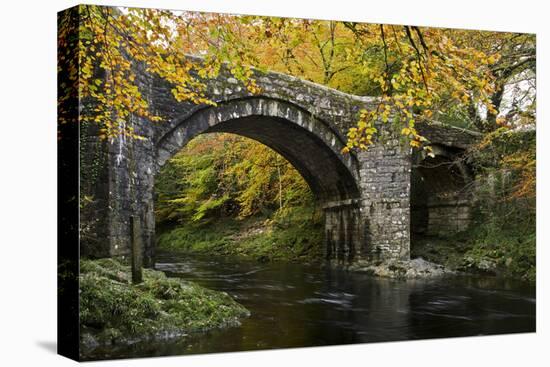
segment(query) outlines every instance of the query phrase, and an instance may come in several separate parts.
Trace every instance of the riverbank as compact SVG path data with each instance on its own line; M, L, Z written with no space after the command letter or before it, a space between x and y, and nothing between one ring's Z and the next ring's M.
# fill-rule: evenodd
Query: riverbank
M318 218L314 217L310 210L295 211L292 216L287 216L284 220L279 218L250 218L246 219L228 218L220 219L206 223L197 223L189 222L183 223L174 228L165 229L158 237L158 249L181 251L203 254L241 256L262 262L277 261L284 261L308 263L323 261L323 255L323 226Z
M276 261L265 263L227 256L200 255L175 251L160 251L157 255L157 267L173 277L190 280L207 288L223 292L228 292L251 312L251 316L242 320L242 327L232 327L170 340L151 341L119 347L97 348L89 359L95 359L214 353L374 342L526 332L535 331L536 292L534 288L518 282L491 277L471 277L461 276L423 281L400 281L348 271L341 268L313 266L295 262Z
M469 274L510 278L534 283L536 276L535 238L533 228L520 222L506 226L486 220L475 225L468 231L445 238L431 237L412 237L411 242L411 261L370 262L359 261L348 269L363 272L378 276L393 278L429 278L459 274ZM164 228L158 239L158 248L192 253L231 256L240 256L262 262L277 261L285 261L307 263L324 263L323 229L322 220L312 219L311 211L297 211L294 215L284 220L277 218L249 218L245 219L227 218L198 223L188 222L180 224L176 227Z
M426 279L459 275L473 275L513 279L529 283L534 283L536 278L535 257L535 238L527 235L516 237L511 236L499 235L499 240L488 240L477 232L456 234L453 238L424 237L414 239L411 244L411 260L397 260L375 261L359 260L345 268L349 270L366 273L375 276L397 279Z
M160 236L158 244L160 249L201 254L233 256L238 256L263 262L280 261L286 261L306 263L324 263L324 253L322 233L318 225L305 223L301 225L292 221L285 226L275 222L267 220L250 219L241 221L232 219L214 221L209 225L185 224L172 230L166 231ZM408 279L431 278L456 275L456 272L442 265L422 259L414 259L407 261L373 261L359 260L350 265L343 266L346 270L364 273L375 276L397 279ZM341 266L336 262L331 262L331 266Z
M240 325L240 319L250 315L249 311L225 293L206 289L194 283L179 279L166 277L163 272L149 269L143 270L143 283L136 285L131 284L130 268L115 259L101 259L99 260L82 260L80 266L80 300L81 346L84 352L103 346L134 343L138 341L167 339L211 329Z
M534 283L536 279L536 241L534 229L531 233L527 231L521 232L503 228L499 230L491 230L489 226L484 227L480 226L468 232L458 234L451 238L445 238L427 237L414 239L411 243L411 258L422 258L434 263L440 264L449 270L461 273L508 278Z

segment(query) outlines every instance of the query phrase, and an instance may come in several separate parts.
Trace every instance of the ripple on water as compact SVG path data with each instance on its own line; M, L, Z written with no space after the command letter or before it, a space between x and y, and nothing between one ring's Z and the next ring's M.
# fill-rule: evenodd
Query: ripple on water
M251 312L251 316L241 321L243 326L214 331L174 341L149 342L145 345L120 347L102 351L98 358L128 356L169 355L250 350L258 349L405 340L425 338L466 336L535 331L535 289L521 285L507 285L485 278L480 281L459 278L451 282L404 282L380 279L336 269L314 267L297 264L271 263L264 264L225 257L204 257L162 253L155 267L171 276L178 276L212 289L227 292Z

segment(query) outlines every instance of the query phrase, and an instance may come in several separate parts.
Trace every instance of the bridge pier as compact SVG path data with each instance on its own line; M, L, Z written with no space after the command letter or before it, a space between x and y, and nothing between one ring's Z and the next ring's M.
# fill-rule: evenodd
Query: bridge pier
M397 139L389 137L384 143L370 147L367 151L358 152L360 198L325 203L323 207L325 214L325 242L327 258L352 261L356 259L386 260L391 259L408 260L410 256L410 197L411 149L403 146Z
M87 228L94 226L90 229L91 235L81 241L81 255L85 257L118 257L129 258L131 254L131 245L133 236L138 236L143 248L142 258L144 267L151 267L154 263L155 218L154 211L154 174L153 170L155 158L151 141L131 139L121 136L109 142L102 143L98 149L101 154L95 154L101 158L101 161L87 153L82 157L86 160L96 160L93 164L81 162L81 177L88 177L98 166L101 172L105 172L95 181L85 187L81 184L81 195L89 197L94 211L81 218L81 233ZM134 234L132 230L132 217L138 222L139 234ZM142 124L136 123L135 128L139 131ZM83 208L80 213L86 213L87 209Z
M371 147L367 150L358 153L360 175L359 182L362 197L360 207L362 226L364 231L363 240L362 257L373 259L397 259L406 260L410 258L410 192L411 152L410 148L400 143L398 139L392 137L388 134L385 141Z
M346 200L326 203L323 207L325 218L325 254L327 259L333 259L353 261L356 257L361 255L361 251L363 242L363 234L361 228L360 200L355 199Z

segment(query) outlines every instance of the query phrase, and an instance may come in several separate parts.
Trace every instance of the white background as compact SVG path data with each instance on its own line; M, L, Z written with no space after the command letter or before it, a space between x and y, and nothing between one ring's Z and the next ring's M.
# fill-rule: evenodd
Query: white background
M0 260L0 366L65 366L75 363L56 354L56 62L56 11L78 4L73 1L26 1L9 0L0 2ZM322 1L290 0L240 0L116 1L90 1L106 5L122 5L315 18L527 32L536 32L538 44L538 201L537 334L532 334L370 344L336 347L309 348L267 352L248 352L105 362L98 362L93 365L132 366L284 366L372 365L393 366L399 363L409 366L458 366L473 365L502 366L532 366L549 365L549 350L548 282L548 243L550 223L545 213L549 206L548 183L549 144L548 139L549 42L550 18L542 0L490 1L454 0L450 1L396 0L360 1L342 0Z

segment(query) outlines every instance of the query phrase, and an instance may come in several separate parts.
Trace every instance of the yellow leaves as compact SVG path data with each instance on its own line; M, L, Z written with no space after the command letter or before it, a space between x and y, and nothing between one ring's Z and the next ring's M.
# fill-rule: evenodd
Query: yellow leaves
M258 95L262 93L262 89L256 84L254 80L252 80L247 83L246 87L249 92L255 95Z
M379 110L381 110L381 111L379 115L380 119L385 123L387 123L389 120L391 112L391 107L389 104L383 105L383 104L379 106ZM372 116L372 118L375 118L375 116Z
M415 140L411 140L410 143L409 143L411 147L415 148L419 148L421 145L421 143L419 141Z
M216 76L224 59L216 57L207 58L202 66L188 61L186 52L194 53L196 42L203 35L197 34L184 34L188 32L199 32L212 27L215 23L203 22L203 16L186 19L177 17L174 13L149 9L128 9L113 16L114 8L99 7L91 5L82 7L85 16L79 26L79 33L84 36L79 40L78 49L79 69L72 65L66 70L60 67L59 72L69 71L70 80L77 81L81 96L97 107L83 110L83 120L94 122L101 126L100 133L101 138L106 139L121 135L141 140L126 123L132 115L144 118L154 122L162 121L162 117L157 116L150 111L148 102L144 99L136 83L136 77L130 59L143 62L147 70L158 75L174 85L173 96L180 101L186 100L199 104L216 105L206 97L203 79ZM258 94L262 91L253 79L251 69L242 65L240 60L234 69L240 80L250 93ZM196 27L181 26L183 20L187 21L192 18L197 22Z
M427 139L419 134L417 130L414 127L414 120L409 120L408 127L404 127L401 131L401 135L405 137L405 138L409 140L409 145L414 148L421 148L430 152L432 151L431 147L423 144L427 142Z
M208 74L208 71L206 69L202 68L198 71L198 74L201 79L202 78L206 78Z
M496 53L493 54L488 56L482 53L480 53L476 56L478 56L482 63L488 65L492 65L496 63L500 58L501 57L500 54Z
M356 128L350 128L347 135L349 139L353 140L357 138L358 134L358 129Z
M488 114L489 113L493 115L496 115L498 112L495 108L493 104L492 103L488 101L485 105L488 110Z
M348 139L345 148L341 151L344 153L348 153L351 149L356 148L364 150L368 149L369 146L373 144L374 136L378 133L378 129L375 126L376 120L380 117L377 111L361 110L359 113L359 120L356 128L350 128L347 134Z
M435 155L431 146L425 146L424 148L423 146L423 151L426 152L427 156L432 157L430 158L435 158Z
M415 116L409 108L403 104L399 98L390 98L385 100L374 110L361 110L359 113L359 119L355 127L349 129L347 136L347 141L346 148L341 151L347 154L351 149L355 148L364 150L374 143L374 139L378 134L378 130L375 126L377 122L387 123L389 120L389 116L393 116L390 129L401 126L400 133L408 142L411 147L427 149L427 139L420 135L415 128Z
M496 112L488 97L494 87L488 68L500 59L499 53L487 54L476 49L468 39L458 37L461 31L438 29L421 29L424 44L420 42L420 35L412 32L417 51L402 26L384 25L385 39L381 38L378 24L356 24L356 33L341 23L313 20L286 20L253 16L239 17L201 13L187 13L183 18L170 12L147 9L128 9L115 16L103 13L113 9L85 6L91 15L84 17L79 34L87 35L79 43L80 75L74 67L70 71L71 78L79 81L82 93L105 107L105 114L98 120L107 121L110 112L125 117L133 114L158 122L160 118L152 115L136 84L136 78L127 56L144 64L146 68L174 85L173 94L178 101L189 101L200 104L216 105L206 97L205 89L206 79L216 77L222 65L227 62L230 72L250 94L261 94L262 90L255 81L251 66L280 71L356 93L357 86L368 85L362 92L380 94L382 104L374 111L361 111L356 128L348 132L349 148L367 149L377 135L375 121L397 126L396 131L412 140L415 147L425 145L414 129L414 118L431 118L449 101L463 105L483 103L491 114ZM185 54L196 54L205 56L203 65L195 65L187 61ZM103 84L97 77L98 73L105 76Z
M391 84L393 88L397 89L399 88L401 84L394 78L391 79Z

